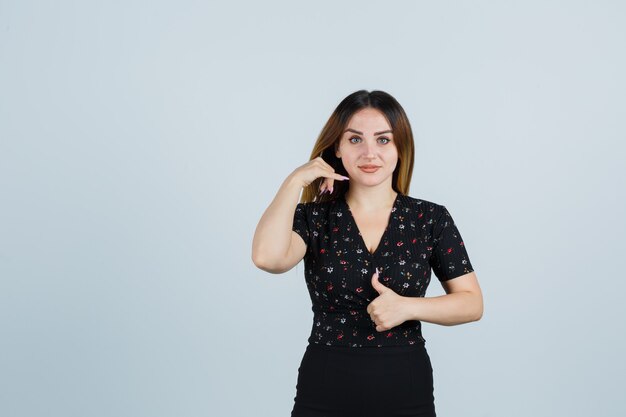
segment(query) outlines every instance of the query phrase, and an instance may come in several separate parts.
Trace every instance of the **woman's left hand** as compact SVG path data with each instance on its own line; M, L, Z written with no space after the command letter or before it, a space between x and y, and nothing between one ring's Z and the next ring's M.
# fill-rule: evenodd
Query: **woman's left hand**
M378 281L379 275L377 270L373 275L371 282L373 287L380 294L367 306L367 311L376 325L376 331L383 331L388 330L410 319L407 298L398 294L388 287Z

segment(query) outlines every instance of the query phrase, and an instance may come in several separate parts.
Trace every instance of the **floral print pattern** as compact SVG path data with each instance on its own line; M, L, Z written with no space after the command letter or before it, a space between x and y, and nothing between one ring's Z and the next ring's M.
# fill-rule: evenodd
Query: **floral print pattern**
M400 295L410 297L423 297L429 284L432 270L440 281L446 281L474 271L460 233L448 210L442 205L398 193L392 207L387 226L375 251L371 254L367 248L349 207L343 196L331 201L298 203L294 215L292 228L305 242L307 249L304 259L306 285L312 301L313 322L308 342L333 346L360 347L377 347L425 343L421 330L421 321L409 320L389 330L378 332L365 308L379 295L370 282L376 267L380 271L379 281Z

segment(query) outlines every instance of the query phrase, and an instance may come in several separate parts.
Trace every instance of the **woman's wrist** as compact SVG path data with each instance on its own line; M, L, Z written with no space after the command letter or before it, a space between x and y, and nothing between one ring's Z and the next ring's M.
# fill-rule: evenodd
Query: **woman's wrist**
M403 300L405 305L407 320L419 320L420 313L420 307L421 297L403 296Z
M298 188L299 190L303 189L306 185L302 180L293 173L292 173L285 179L284 183L286 187L291 188Z

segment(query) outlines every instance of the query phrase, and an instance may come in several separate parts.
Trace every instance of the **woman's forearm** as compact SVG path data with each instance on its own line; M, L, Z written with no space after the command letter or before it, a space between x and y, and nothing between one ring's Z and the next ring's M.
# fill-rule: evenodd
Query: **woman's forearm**
M258 224L253 238L252 249L252 259L255 264L272 269L278 267L285 258L290 246L292 233L293 219L303 185L298 179L290 175L283 183L273 200L262 216Z
M447 326L451 326L479 320L482 316L482 309L483 311L481 296L472 292L456 292L440 296L432 297L405 297L408 314L411 320L418 320Z

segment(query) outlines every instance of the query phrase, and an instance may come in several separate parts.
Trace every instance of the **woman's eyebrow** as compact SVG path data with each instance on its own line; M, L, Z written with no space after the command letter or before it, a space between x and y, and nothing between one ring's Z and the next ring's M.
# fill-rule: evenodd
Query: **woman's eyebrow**
M359 131L349 128L345 130L344 133L349 131L354 133L362 135L363 133ZM387 131L382 131L374 133L375 136L378 135L385 133L392 133L392 130L385 130Z

